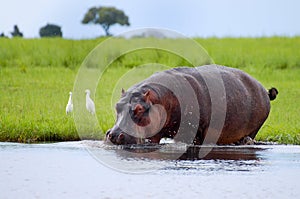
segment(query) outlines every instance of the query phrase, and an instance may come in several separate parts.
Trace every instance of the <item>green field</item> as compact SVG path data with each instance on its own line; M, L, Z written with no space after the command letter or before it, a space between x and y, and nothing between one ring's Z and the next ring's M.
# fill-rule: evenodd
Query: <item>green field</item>
M33 142L63 141L85 139L103 139L104 132L114 124L114 117L113 104L117 99L117 94L121 87L127 88L139 78L133 78L132 82L120 82L123 77L133 71L143 78L153 73L153 67L135 68L133 67L153 62L173 67L185 65L190 65L188 61L166 52L154 50L142 50L121 56L108 66L99 82L96 93L91 94L95 100L97 120L100 125L87 125L87 131L78 133L74 121L73 115L66 115L65 108L68 98L68 94L73 88L79 68L90 51L105 39L104 38L91 40L68 40L56 38L52 39L10 39L0 38L0 141ZM299 51L300 37L289 38L281 37L273 37L271 38L219 38L194 39L204 47L216 64L240 68L256 78L267 88L274 86L279 90L278 98L271 103L272 109L269 117L255 139L263 141L273 141L290 144L300 144L300 97L300 55ZM88 119L93 116L84 111L81 116ZM148 42L154 42L154 39L140 39ZM181 41L173 40L168 42L176 43ZM114 48L122 48L122 41L120 45Z

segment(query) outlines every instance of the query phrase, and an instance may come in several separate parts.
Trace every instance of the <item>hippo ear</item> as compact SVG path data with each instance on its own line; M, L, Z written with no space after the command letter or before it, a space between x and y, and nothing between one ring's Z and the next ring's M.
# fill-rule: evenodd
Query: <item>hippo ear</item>
M121 97L124 97L126 92L125 91L122 87L121 93Z
M155 99L156 95L155 97L154 91L153 91L149 89L149 90L146 91L143 95L143 99L144 99L146 103L153 103Z

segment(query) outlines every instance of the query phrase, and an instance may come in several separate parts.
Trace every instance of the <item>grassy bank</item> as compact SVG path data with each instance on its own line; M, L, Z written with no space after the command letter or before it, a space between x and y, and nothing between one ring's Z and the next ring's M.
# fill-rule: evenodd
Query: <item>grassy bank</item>
M59 39L0 39L0 141L13 141L24 142L76 140L82 138L101 139L104 133L114 122L114 114L111 107L112 93L116 87L120 86L120 79L135 66L142 64L144 59L166 64L173 67L177 65L186 65L186 62L171 55L166 56L160 52L154 54L143 52L143 56L129 56L118 60L110 66L101 79L95 95L97 118L101 127L96 127L93 131L78 135L72 115L65 115L65 108L68 98L68 92L73 90L73 85L80 65L91 50L104 39L78 41ZM278 99L271 103L272 106L270 116L256 138L263 141L276 141L282 143L300 144L300 98L300 56L299 52L300 38L287 38L275 37L273 38L229 38L219 39L215 38L203 39L196 39L207 51L215 63L239 68L247 72L256 78L267 88L274 86L278 88L279 92ZM154 71L148 70L149 75ZM126 85L121 86L127 88L130 84ZM139 76L143 76L143 70Z

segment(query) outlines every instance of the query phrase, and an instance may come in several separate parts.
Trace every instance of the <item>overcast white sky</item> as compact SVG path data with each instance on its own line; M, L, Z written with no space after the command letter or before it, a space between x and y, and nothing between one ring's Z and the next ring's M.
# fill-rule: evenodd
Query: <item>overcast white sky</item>
M61 26L65 38L81 39L82 38L91 38L105 34L99 25L82 25L81 21L86 11L93 6L113 6L124 11L129 17L131 26L127 27L122 27L118 25L113 26L110 32L115 35L125 31L143 27L158 27L170 29L177 31L187 36L196 37L219 36L217 37L232 36L267 36L278 35L289 36L300 35L300 1L296 0L183 0L176 1L172 0L0 0L0 32L10 36L13 27L16 23L26 38L39 37L39 29L48 23L52 23Z

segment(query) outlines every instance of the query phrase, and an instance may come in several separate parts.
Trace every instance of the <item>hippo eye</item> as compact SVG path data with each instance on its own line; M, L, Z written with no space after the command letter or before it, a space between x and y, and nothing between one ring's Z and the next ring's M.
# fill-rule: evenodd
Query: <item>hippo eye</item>
M138 92L134 92L133 94L132 92L132 97L140 97L142 94Z
M130 100L130 103L137 102L141 101L141 95L142 97L141 93L133 93Z

